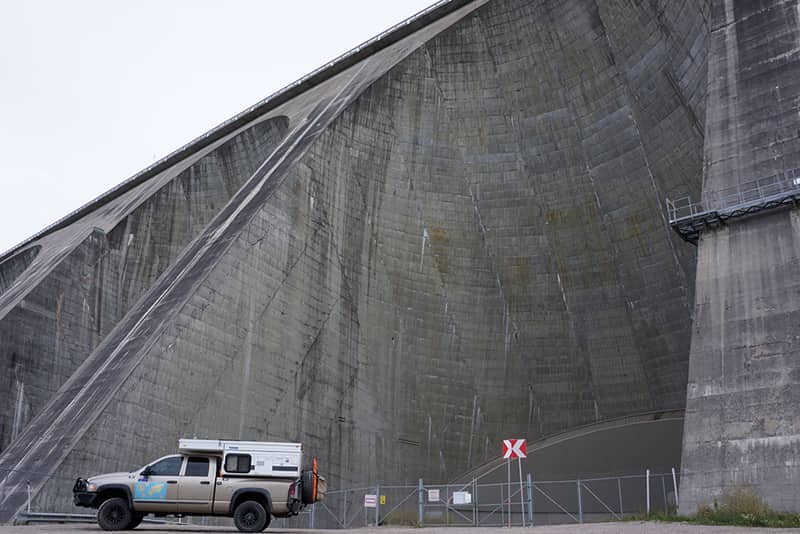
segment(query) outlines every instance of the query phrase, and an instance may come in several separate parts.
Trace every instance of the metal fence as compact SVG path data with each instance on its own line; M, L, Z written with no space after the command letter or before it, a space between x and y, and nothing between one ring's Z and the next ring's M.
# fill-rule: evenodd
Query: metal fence
M349 528L380 525L438 526L524 526L548 524L593 522L620 519L626 516L657 512L669 514L675 512L680 473L673 470L666 473L654 473L566 480L535 480L530 474L520 483L518 479L507 482L483 482L476 478L467 483L451 484L431 484L419 479L417 484L383 485L328 491L325 500L308 508L297 517L275 520L278 526L288 528Z

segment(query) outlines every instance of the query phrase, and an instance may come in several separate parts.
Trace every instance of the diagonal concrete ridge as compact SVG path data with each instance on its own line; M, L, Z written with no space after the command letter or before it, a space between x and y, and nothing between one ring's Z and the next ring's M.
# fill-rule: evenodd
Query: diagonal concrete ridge
M99 415L141 360L170 320L227 249L239 232L277 186L284 172L358 93L353 90L362 65L342 87L307 123L296 127L205 230L120 323L89 359L85 362L18 439L0 456L0 472L4 473L5 494L0 502L0 523L11 521L27 499L26 482L38 489L80 439L83 433Z
M48 234L73 223L105 203L155 176L178 162L220 139L257 118L311 89L327 81L369 57L393 45L449 15L471 5L474 7L483 4L488 0L439 0L435 4L403 21L382 33L318 68L302 78L279 90L171 153L105 193L17 245L6 251L0 251L0 262L11 256L28 244Z
M19 437L0 455L0 524L12 521L27 499L27 483L36 493L71 451L144 357L163 331L245 227L279 185L293 165L341 112L378 78L447 25L441 19L458 20L487 1L478 0L471 3L460 1L448 2L444 11L433 18L424 18L431 26L429 33L406 44L383 43L378 50L389 47L372 62L370 56L323 82L330 87L306 120L294 126L283 141L216 216L133 307L53 397Z

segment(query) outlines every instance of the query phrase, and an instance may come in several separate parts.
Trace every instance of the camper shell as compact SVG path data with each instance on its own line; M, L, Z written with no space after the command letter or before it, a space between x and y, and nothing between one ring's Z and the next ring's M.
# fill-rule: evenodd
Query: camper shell
M301 474L303 456L301 443L243 441L202 439L180 439L178 448L179 452L188 454L193 453L222 456L222 474L230 476L278 477L300 478Z

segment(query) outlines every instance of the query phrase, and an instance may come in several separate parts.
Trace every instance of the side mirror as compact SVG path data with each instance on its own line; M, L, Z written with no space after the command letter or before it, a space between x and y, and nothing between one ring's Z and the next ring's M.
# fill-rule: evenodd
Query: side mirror
M147 477L151 475L152 471L150 466L146 466L140 473L140 476Z

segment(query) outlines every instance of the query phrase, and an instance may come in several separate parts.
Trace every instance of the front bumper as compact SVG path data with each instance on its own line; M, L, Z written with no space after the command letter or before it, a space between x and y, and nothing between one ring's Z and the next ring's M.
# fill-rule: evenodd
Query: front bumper
M88 482L82 478L78 478L73 487L73 501L76 506L87 507L94 507L94 503L97 497L97 493L95 492L88 491Z
M94 503L98 495L94 492L73 492L73 501L76 506L95 508Z

